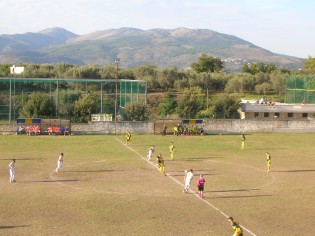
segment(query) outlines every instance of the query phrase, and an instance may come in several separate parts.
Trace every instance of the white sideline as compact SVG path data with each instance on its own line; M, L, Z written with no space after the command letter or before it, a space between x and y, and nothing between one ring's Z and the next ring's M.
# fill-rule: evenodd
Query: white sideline
M206 200L204 199L200 199L198 195L194 192L192 190L188 190L192 193L199 199L201 200L212 208L217 211L226 218L230 217L229 216L221 210ZM152 162L148 162L145 157L144 157L135 150L129 146L125 145L122 141L115 137L114 139L119 142L124 146L127 148L128 148L135 153L141 158L153 166L157 169L157 168ZM178 184L184 187L184 185L176 179L175 178L168 174L165 175L167 176ZM257 236L257 235L242 225L240 224L241 227L251 235L253 236Z

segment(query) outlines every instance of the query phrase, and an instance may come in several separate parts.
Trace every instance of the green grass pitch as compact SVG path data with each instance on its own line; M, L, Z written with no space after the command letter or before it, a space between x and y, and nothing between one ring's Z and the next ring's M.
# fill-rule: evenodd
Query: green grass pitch
M240 150L241 136L235 135L182 136L133 135L131 146L126 147L124 135L58 136L0 136L0 235L199 235L232 235L233 231L226 219L227 215L232 216L245 228L244 235L314 235L313 225L315 212L315 157L315 136L311 134L252 134L246 136L245 150ZM163 176L155 167L155 157L149 164L145 159L151 144L156 146L155 156L161 153L165 160L167 176ZM185 169L193 169L195 174L189 194L183 193L183 177ZM197 190L196 182L200 173L206 178L204 201L200 200L195 194ZM12 158L16 158L16 183L9 183L9 164ZM65 155L64 166L58 174L53 172L57 165L57 159L62 151ZM271 154L272 160L271 173L267 173L265 151ZM170 160L168 148L170 141L174 141L175 149L174 161Z

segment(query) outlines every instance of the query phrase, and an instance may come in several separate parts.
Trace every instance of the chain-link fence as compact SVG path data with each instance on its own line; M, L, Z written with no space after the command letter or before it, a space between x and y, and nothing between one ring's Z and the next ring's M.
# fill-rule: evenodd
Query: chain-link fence
M49 98L49 109L44 116L38 117L36 118L46 118L67 119L71 120L74 104L85 94L92 92L97 96L96 101L97 111L101 114L112 114L115 119L115 114L118 115L120 110L114 108L119 106L124 109L125 104L129 102L142 102L146 103L147 87L146 81L134 80L107 80L85 79L51 79L29 78L0 78L0 123L10 123L15 122L20 117L21 111L27 103L32 93L39 93L47 95Z
M120 108L124 108L127 103L134 102L140 102L146 104L147 90L147 86L145 81L124 80L120 82Z
M307 103L311 104L315 103L315 77L313 76L292 76L286 79L286 93L285 102L288 103Z

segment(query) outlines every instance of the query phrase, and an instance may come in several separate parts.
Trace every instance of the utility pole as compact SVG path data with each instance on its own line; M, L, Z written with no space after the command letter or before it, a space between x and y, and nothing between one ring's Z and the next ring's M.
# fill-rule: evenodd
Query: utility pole
M118 67L120 60L120 58L116 58L115 60L116 68L116 90L115 94L116 92L115 97L115 118L114 116L115 122L115 135L117 132L116 128L117 124L117 110L118 94Z

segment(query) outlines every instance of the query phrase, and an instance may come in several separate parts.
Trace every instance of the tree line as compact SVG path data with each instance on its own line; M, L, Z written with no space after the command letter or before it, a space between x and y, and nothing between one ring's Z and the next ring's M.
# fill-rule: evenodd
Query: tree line
M310 57L304 63L304 68L298 71L294 71L283 68L278 68L273 64L256 63L244 64L240 73L229 74L224 72L224 64L221 59L202 54L196 62L192 63L190 69L179 69L175 67L165 68L159 68L154 65L145 65L129 68L119 68L118 79L135 80L143 80L147 82L148 93L148 105L144 108L142 104L127 104L124 113L124 118L128 120L146 120L160 117L164 118L175 113L181 118L215 117L219 115L225 118L236 118L240 97L247 93L263 96L269 95L277 97L279 101L283 101L286 87L286 77L295 75L315 74L315 59ZM116 65L108 65L104 67L96 65L72 65L64 63L59 63L54 65L46 64L23 64L25 71L20 75L11 75L9 69L11 65L5 64L0 65L0 77L42 78L93 79L107 80L116 78ZM91 87L83 94L75 91L82 90L82 84L73 83L68 89L73 91L67 95L71 107L62 108L75 117L77 122L86 122L90 114L99 108L93 104L99 102L96 95L98 87ZM47 111L40 111L30 104L20 109L20 114L24 116L44 115L48 116L55 113L51 100L47 98L38 98L39 94L33 97L26 97L36 105L35 98L47 103ZM108 98L107 104L113 103L113 99ZM36 86L35 83L28 86ZM156 96L154 92L158 92Z

